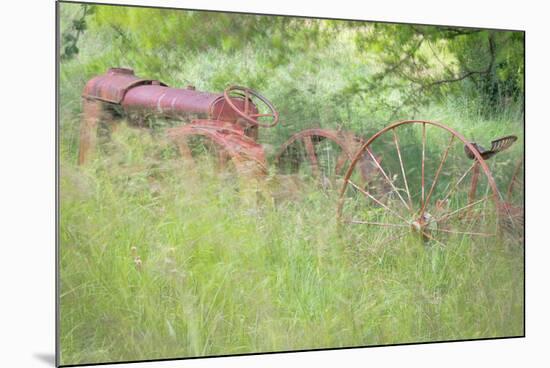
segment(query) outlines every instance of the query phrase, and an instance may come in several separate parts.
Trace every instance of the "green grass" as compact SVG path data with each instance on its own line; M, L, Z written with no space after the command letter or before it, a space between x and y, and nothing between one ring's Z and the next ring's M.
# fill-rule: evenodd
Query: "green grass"
M235 190L214 174L209 162L202 163L199 177L187 173L183 164L154 158L162 142L124 128L114 138L115 149L82 169L65 160L61 164L61 362L65 364L337 347L522 335L523 331L523 253L522 247L496 243L473 243L465 239L449 241L446 248L424 244L413 236L385 244L377 244L378 232L338 231L335 218L336 193L306 188L301 200L253 205L243 202ZM131 250L135 246L142 261L141 270L137 270Z

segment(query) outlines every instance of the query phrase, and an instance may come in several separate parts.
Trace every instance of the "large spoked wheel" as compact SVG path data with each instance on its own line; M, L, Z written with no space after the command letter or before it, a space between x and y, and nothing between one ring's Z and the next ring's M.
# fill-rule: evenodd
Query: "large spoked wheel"
M287 175L298 175L311 178L326 186L333 185L338 178L342 178L349 164L357 151L364 143L362 139L356 136L351 132L314 128L305 130L295 134L284 143L275 158L275 163L280 174ZM364 173L363 182L368 174Z
M225 89L224 94L225 101L237 114L248 122L254 125L267 128L275 126L278 122L279 118L279 114L271 102L266 98L257 92L247 87L235 86L231 86ZM240 99L244 99L244 105L242 109L238 107L233 100L235 98ZM267 108L266 112L258 111L258 107L264 110ZM262 102L262 104L254 103L254 100Z
M338 217L342 226L349 226L351 231L358 231L359 236L367 242L384 244L412 234L427 242L445 245L453 240L469 238L473 241L479 242L497 237L499 196L495 182L487 165L478 150L459 133L443 124L435 122L411 120L394 123L375 134L361 147L353 159L345 176L338 204ZM371 184L361 182L360 163L365 156L372 157L378 176L376 188ZM383 161L373 159L372 152L376 152L383 157Z

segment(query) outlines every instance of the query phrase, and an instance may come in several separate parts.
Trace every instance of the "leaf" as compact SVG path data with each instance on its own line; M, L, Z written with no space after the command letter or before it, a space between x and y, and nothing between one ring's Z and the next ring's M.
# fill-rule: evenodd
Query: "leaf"
M85 19L82 18L82 19L73 20L73 28L78 31L82 31L86 30L87 27Z
M75 36L69 33L64 33L62 37L64 43L67 43L74 42L76 38L75 37Z

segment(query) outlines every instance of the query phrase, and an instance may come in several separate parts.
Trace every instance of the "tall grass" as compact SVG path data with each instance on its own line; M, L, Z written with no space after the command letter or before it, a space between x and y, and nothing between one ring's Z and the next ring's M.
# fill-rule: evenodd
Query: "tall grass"
M112 66L134 67L132 60L125 60L124 52L108 46L110 34L85 33L78 58L61 64L60 105L61 164L60 252L61 364L67 364L368 345L523 335L523 250L519 244L480 242L465 238L451 239L444 249L436 244L426 245L412 235L380 245L384 233L359 227L339 232L336 223L336 189L325 191L308 184L300 195L286 201L244 201L234 184L215 174L214 164L206 160L192 173L171 152L159 134L140 133L123 127L107 142L100 144L98 158L85 167L76 166L81 91L86 80ZM148 75L136 66L137 75L160 79L174 86L195 84L199 90L221 91L228 83L247 85L267 96L281 111L281 126L259 132L270 162L277 147L293 133L311 126L342 127L367 138L388 123L376 102L344 95L346 83L374 68L344 35L322 51L295 56L289 65L271 65L268 54L259 50L228 56L219 50L207 49L198 54L168 55L175 68L166 75ZM471 102L453 99L422 110L419 117L441 121L485 145L500 135L515 134L522 136L521 113L510 107L487 121ZM523 145L518 144L491 163L500 188L504 188L516 160L522 155ZM412 135L402 142L412 147L419 142Z
M179 167L170 160L156 161L141 153L154 151L159 144L146 135L122 128L117 139L126 143L117 156L105 154L85 169L65 161L61 164L61 363L77 363L304 349L519 335L523 334L523 261L521 248L491 243L476 243L462 239L448 242L447 247L427 246L413 236L378 245L376 231L338 231L335 221L336 193L306 187L301 199L274 205L268 202L254 206L242 202L233 187L225 185L206 161L199 168L200 176L187 174L183 162ZM141 268L135 265L136 254L142 260Z

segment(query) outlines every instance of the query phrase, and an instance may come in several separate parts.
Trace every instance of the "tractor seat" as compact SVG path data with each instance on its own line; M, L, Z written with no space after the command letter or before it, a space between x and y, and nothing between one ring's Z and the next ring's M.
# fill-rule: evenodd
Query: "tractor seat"
M513 143L517 141L518 137L514 135L510 135L491 141L491 149L486 149L482 146L475 142L470 142L474 147L480 154L484 160L486 160L492 157L496 154L505 150L512 146ZM465 144L464 149L466 156L470 159L475 159L475 156Z

